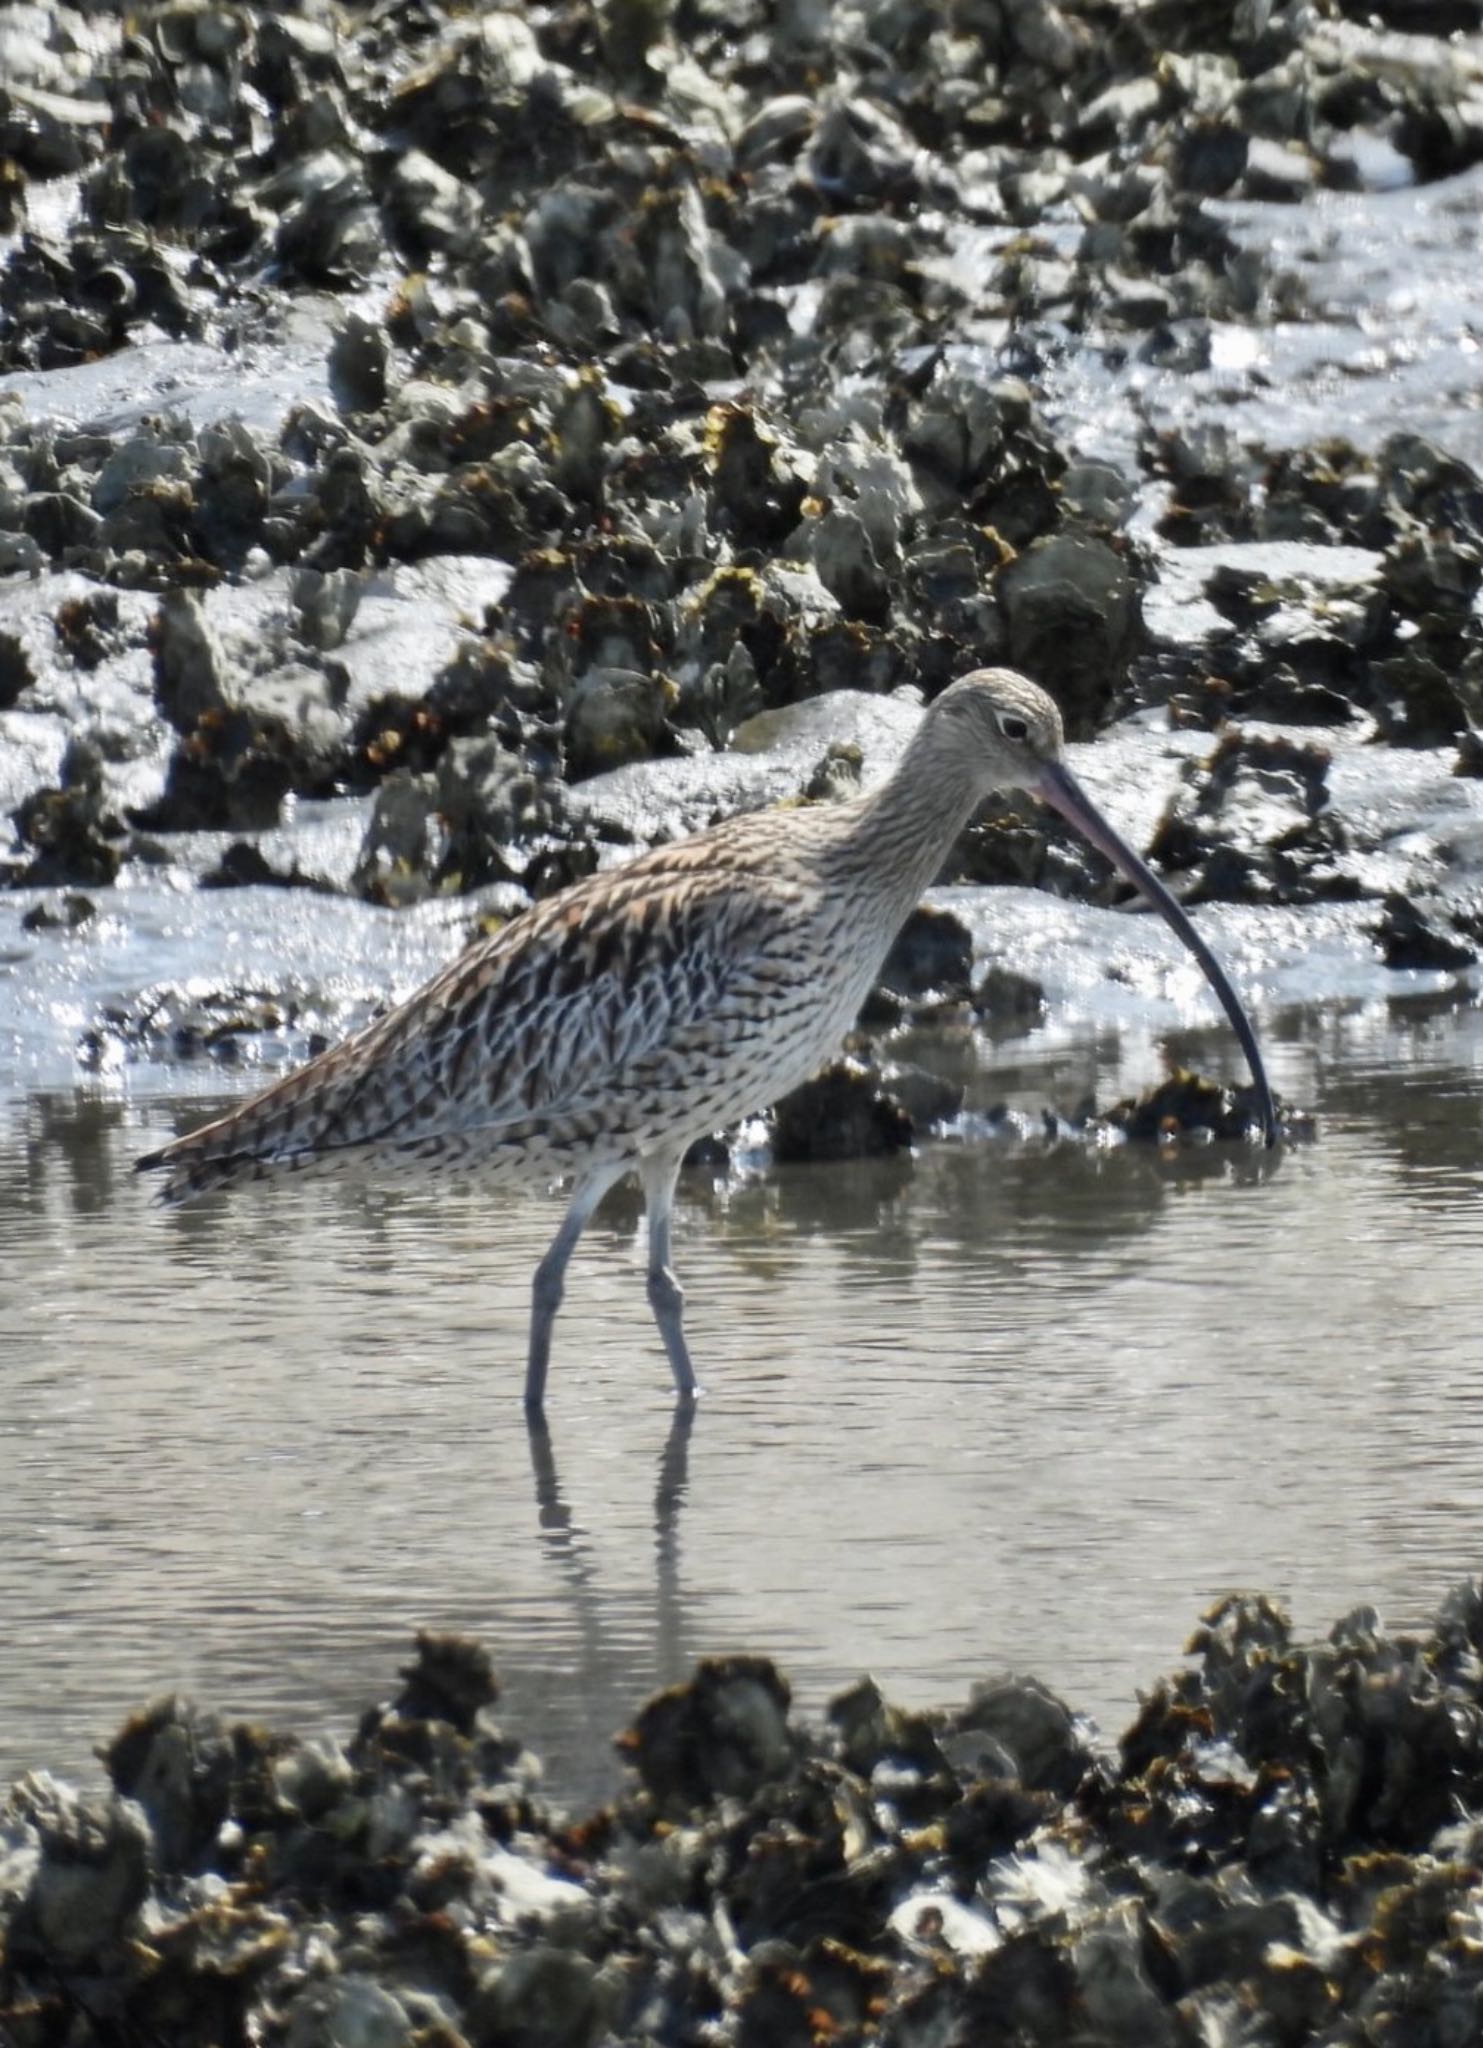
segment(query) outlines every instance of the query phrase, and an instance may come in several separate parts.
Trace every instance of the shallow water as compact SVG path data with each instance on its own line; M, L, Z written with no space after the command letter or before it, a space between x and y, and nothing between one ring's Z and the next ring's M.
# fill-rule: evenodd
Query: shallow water
M1277 1157L1222 1148L1176 1158L979 1138L925 1147L913 1161L691 1179L676 1240L706 1397L689 1436L672 1428L665 1370L644 1304L636 1206L609 1208L574 1265L553 1366L548 1441L528 1437L518 1400L528 1281L556 1205L439 1186L358 1189L325 1182L180 1213L158 1213L126 1170L134 1153L204 1107L65 1088L17 1100L0 1163L0 1303L8 1385L0 1428L0 1781L33 1764L79 1771L125 1710L152 1691L178 1685L230 1712L338 1728L389 1685L417 1624L471 1629L492 1646L505 1683L505 1719L547 1756L556 1793L582 1799L611 1782L604 1743L648 1690L727 1646L773 1651L810 1710L866 1665L904 1700L946 1701L1003 1667L1033 1671L1116 1732L1143 1684L1173 1662L1200 1606L1236 1584L1280 1591L1310 1629L1369 1599L1395 1624L1422 1619L1449 1583L1483 1563L1476 1513L1483 1438L1477 1333L1483 1313L1483 1012L1460 998L1294 1014L1268 1032L1279 1087L1318 1111L1322 1140ZM1097 1039L1013 1042L973 1082L973 1100L1065 1105L1139 1078L1153 1051L1105 1032ZM1187 1032L1170 1049L1211 1062L1220 1047Z
M435 1188L357 1191L325 1183L170 1217L128 1175L135 1154L263 1075L109 1058L80 1086L76 1042L104 1006L168 982L301 995L300 1028L339 1029L449 956L472 906L438 903L397 918L339 898L193 890L191 874L220 849L200 840L164 875L133 874L78 934L24 934L25 892L0 899L0 1698L0 1782L34 1764L80 1772L129 1706L171 1684L231 1712L336 1729L389 1689L417 1625L469 1628L496 1652L509 1722L547 1756L557 1794L578 1801L613 1783L604 1745L648 1690L727 1646L776 1653L811 1711L866 1665L904 1700L950 1700L996 1669L1032 1670L1115 1732L1211 1598L1239 1584L1283 1592L1308 1630L1373 1599L1393 1625L1422 1620L1456 1577L1480 1568L1483 1014L1471 989L1380 968L1369 933L1374 902L1289 913L1207 906L1199 918L1260 1015L1279 1088L1319 1117L1319 1142L1281 1155L1102 1153L970 1135L880 1167L770 1171L688 1184L676 1243L707 1400L689 1433L676 1432L642 1288L642 1239L633 1203L607 1209L574 1268L553 1367L549 1439L531 1439L518 1406L530 1271L556 1219L554 1203ZM1279 250L1314 316L1208 327L1208 367L1176 371L1125 338L1034 360L1039 398L1077 450L1125 463L1148 428L1216 416L1253 445L1292 446L1341 429L1366 446L1407 427L1476 462L1483 449L1475 280L1483 169L1428 187L1225 208L1237 237ZM1041 976L1054 1005L1050 1027L1026 1041L937 1047L984 1107L1001 1095L1031 1111L1147 1085L1167 1055L1232 1072L1228 1037L1195 1028L1209 1004L1161 927L1015 891L950 896L985 951ZM26 409L62 420L123 420L166 408L268 424L324 387L326 310L307 303L240 354L154 342L74 371L4 381ZM1334 797L1377 889L1475 883L1483 796L1442 754L1390 753L1335 735ZM343 655L360 690L406 659L429 675L481 592L429 587L460 564L394 573L369 594ZM1077 765L1140 844L1201 736L1118 728ZM58 689L54 713L0 716L0 810L52 771L78 708ZM360 839L354 806L303 806L268 853L343 878ZM163 773L142 650L92 681L147 736L123 795L147 802ZM1190 550L1149 610L1160 638L1210 631ZM282 596L271 583L214 598L220 629L251 634ZM1353 549L1312 549L1305 580L1360 576ZM744 799L682 763L704 815ZM966 358L996 372L1018 345L991 328ZM47 647L58 578L26 602Z

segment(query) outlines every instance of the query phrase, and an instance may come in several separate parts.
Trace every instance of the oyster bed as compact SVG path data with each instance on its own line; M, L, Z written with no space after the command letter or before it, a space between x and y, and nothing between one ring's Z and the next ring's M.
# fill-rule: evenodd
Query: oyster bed
M546 1807L536 1759L492 1720L497 1687L487 1652L466 1637L423 1635L396 1700L369 1710L345 1745L224 1722L174 1696L129 1719L103 1754L113 1789L88 1799L42 1772L21 1779L0 1808L0 2031L10 2048L133 2042L283 2042L297 2048L597 2048L597 2043L880 2044L1267 2044L1473 2041L1483 2023L1483 1949L1477 1939L1483 1839L1483 1588L1471 1581L1448 1598L1429 1632L1393 1637L1360 1608L1316 1644L1296 1643L1283 1610L1262 1596L1229 1597L1206 1615L1188 1648L1198 1662L1153 1687L1116 1751L1034 1679L994 1678L951 1711L900 1711L866 1678L833 1700L820 1728L790 1719L788 1683L765 1657L719 1657L647 1703L618 1742L630 1783L614 1804L574 1821Z
M1468 1004L1483 930L1483 454L1474 296L1483 176L1483 9L1471 0L1062 1L607 0L605 5L27 5L0 9L0 982L0 1090L65 1076L99 1089L280 1065L420 978L471 928L740 804L827 799L884 770L923 697L983 662L1013 661L1059 695L1086 779L1208 921L1241 980L1269 1004L1426 987ZM1268 1601L1230 1600L1201 1627L1198 1668L1156 1688L1116 1756L1042 1687L1012 1678L939 1715L893 1709L865 1682L806 1730L764 1659L727 1658L643 1710L625 1744L631 1791L579 1823L547 1810L530 1755L489 1721L495 1682L476 1645L426 1637L400 1697L340 1746L227 1725L179 1701L146 1710L109 1745L107 1800L32 1774L0 1806L0 2038L6 2045L280 2040L295 2048L699 2042L1467 2042L1480 2030L1480 1593L1466 1586L1423 1637L1391 1639L1363 1612L1305 1648ZM804 1158L899 1146L954 1119L954 1087L909 1065L927 1027L1012 1038L1069 999L1118 1027L1181 1005L1146 922L1112 918L1103 868L1032 806L1004 802L967 832L861 1019L860 1064L781 1115L774 1149ZM1179 1076L1120 1122L1134 1136L1241 1134L1242 1098ZM1054 1128L1101 1140L1117 1122L1093 1107Z
M881 767L849 723L793 726L809 700L867 698L900 718L962 671L1004 659L1049 683L1094 766L1113 744L1108 798L1191 902L1276 912L1246 980L1284 995L1283 960L1321 952L1339 917L1351 970L1470 985L1480 934L1483 517L1468 289L1483 140L1483 17L1467 0L1415 10L1325 5L898 5L562 4L465 12L425 1L283 10L176 0L139 9L21 5L0 21L0 792L12 833L0 860L0 943L23 1004L107 925L138 929L137 965L54 1026L80 1073L213 1054L273 1065L359 1018L376 992L337 989L333 918L281 983L210 985L238 892L300 890L398 910L454 896L488 919L740 804L839 795ZM940 879L970 889L1027 884L1089 907L1112 900L1100 861L1027 802L1004 801L973 824ZM1017 973L986 922L936 957L943 978L884 988L861 1027L877 1043L945 1001L972 1027L1034 1029L1048 987ZM197 973L162 987L150 952L159 888L221 897ZM324 798L349 810L332 859L313 817ZM894 1129L932 1130L945 1114L919 1090Z

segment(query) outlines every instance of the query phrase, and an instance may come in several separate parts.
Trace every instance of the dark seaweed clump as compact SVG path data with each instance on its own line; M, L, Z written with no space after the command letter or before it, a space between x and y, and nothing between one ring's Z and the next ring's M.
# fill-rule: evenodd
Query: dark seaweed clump
M227 1723L175 1696L127 1721L103 1754L112 1789L88 1798L42 1773L21 1778L0 1808L0 2033L9 2048L107 2048L144 2041L179 2048L559 2048L706 2043L718 2048L1113 2048L1467 2043L1483 2028L1483 1950L1474 1935L1483 1874L1483 1589L1472 1581L1451 1594L1428 1631L1392 1636L1365 1607L1306 1645L1271 1599L1235 1595L1209 1610L1191 1642L1192 1666L1154 1685L1115 1751L1034 1679L994 1678L956 1710L903 1711L866 1678L833 1700L820 1728L792 1716L788 1684L765 1657L719 1656L647 1703L618 1743L629 1781L615 1803L577 1822L554 1813L537 1791L536 1761L491 1718L498 1688L486 1651L463 1637L423 1635L396 1700L369 1711L344 1745Z

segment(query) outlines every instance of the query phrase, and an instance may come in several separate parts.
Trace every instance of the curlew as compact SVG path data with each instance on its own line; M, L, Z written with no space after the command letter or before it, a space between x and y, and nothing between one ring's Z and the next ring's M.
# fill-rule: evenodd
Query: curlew
M810 1077L844 1040L896 934L982 798L994 790L1027 789L1065 817L1143 893L1196 956L1238 1037L1251 1070L1267 1144L1276 1142L1276 1112L1253 1029L1224 973L1179 904L1103 818L1064 765L1061 716L1045 691L1006 669L984 669L956 681L933 702L892 776L870 792L842 803L745 814L571 886L473 944L400 1005L230 1112L137 1162L166 1173L160 1199L177 1203L235 1183L359 1165L476 1169L492 1177L573 1180L567 1212L534 1275L525 1398L531 1412L543 1407L552 1332L570 1255L604 1192L630 1171L641 1176L648 1217L648 1296L682 1403L698 1391L683 1328L683 1296L671 1265L671 1212L680 1162L694 1140L762 1107Z

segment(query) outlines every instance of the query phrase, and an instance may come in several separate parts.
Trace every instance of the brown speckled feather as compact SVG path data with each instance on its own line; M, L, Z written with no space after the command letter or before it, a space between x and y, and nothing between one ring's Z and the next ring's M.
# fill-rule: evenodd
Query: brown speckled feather
M1041 689L1007 670L962 677L932 704L895 774L875 792L842 804L751 814L575 886L473 946L399 1007L224 1117L138 1162L164 1171L163 1200L178 1201L243 1180L364 1164L477 1167L495 1175L573 1176L568 1210L534 1276L525 1401L534 1413L544 1401L552 1328L572 1250L606 1189L632 1167L643 1176L649 1224L648 1295L681 1401L697 1393L669 1246L676 1173L690 1141L770 1102L806 1078L839 1046L901 925L979 799L993 788L1032 787L1108 854L1195 951L1249 1055L1271 1142L1277 1118L1249 1019L1188 917L1085 797L1063 764L1060 714Z
M374 1152L379 1162L518 1167L538 1175L560 1173L576 1148L636 1155L672 1117L678 1091L696 1094L697 1134L766 1101L775 1064L761 1045L750 1059L748 1045L797 981L788 938L808 911L808 892L794 875L759 876L755 862L758 817L735 820L708 838L658 850L537 906L468 949L406 1002L223 1117L138 1162L168 1172L160 1197L169 1203L269 1173L354 1165L354 1155ZM721 1055L713 1094L696 1071L708 1038Z

